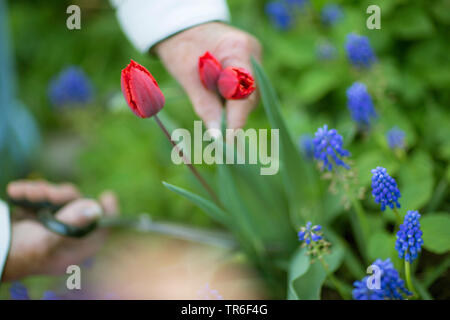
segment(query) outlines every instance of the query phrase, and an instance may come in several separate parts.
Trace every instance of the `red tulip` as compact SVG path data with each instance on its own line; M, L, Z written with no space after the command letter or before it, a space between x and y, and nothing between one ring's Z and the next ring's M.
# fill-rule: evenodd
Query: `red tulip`
M200 78L202 82L206 88L212 91L217 91L217 82L219 78L222 68L220 63L208 50L204 55L199 58L198 65L199 72Z
M121 83L122 91L127 102L132 111L138 116L142 118L152 117L162 109L165 103L165 99L156 81L149 71L146 68L132 60L126 68L122 70L121 79Z
M246 70L242 68L230 67L226 67L221 73L218 82L218 88L221 95L226 99L243 99L249 96L255 89L254 80L250 73Z

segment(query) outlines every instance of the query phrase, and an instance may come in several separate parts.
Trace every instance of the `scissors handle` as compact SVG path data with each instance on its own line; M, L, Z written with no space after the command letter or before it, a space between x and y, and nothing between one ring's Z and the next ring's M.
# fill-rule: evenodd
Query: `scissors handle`
M9 199L10 204L26 209L36 212L38 221L39 221L48 229L53 232L63 236L69 237L80 238L85 236L94 230L98 227L98 222L96 221L90 223L85 226L79 227L66 224L60 221L55 218L55 213L61 209L65 205L59 205L46 201L37 201L35 202L23 199Z

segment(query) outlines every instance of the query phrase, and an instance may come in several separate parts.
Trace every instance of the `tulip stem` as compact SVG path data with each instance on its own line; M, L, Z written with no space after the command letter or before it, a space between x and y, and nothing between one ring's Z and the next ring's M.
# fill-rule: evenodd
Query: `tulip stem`
M184 164L187 166L194 175L209 194L212 198L215 203L221 208L223 208L219 200L219 199L213 190L200 174L190 162L179 148L177 144L173 141L170 134L164 125L157 116L158 115L154 115L153 117L170 142L173 146L178 152L179 154L183 159Z

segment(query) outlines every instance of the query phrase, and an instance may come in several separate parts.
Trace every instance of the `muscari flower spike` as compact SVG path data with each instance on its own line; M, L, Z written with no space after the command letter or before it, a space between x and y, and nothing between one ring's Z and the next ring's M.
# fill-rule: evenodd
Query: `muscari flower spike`
M336 167L341 166L349 170L349 166L339 157L346 157L350 155L349 151L342 148L343 144L343 140L342 136L338 134L336 129L332 129L328 130L328 126L324 125L323 127L319 128L315 134L314 143L314 157L318 160L323 162L323 165L327 170L332 171L334 164Z
M293 9L297 8L298 9L302 9L308 5L309 4L309 0L285 0L289 7Z
M372 119L377 117L371 97L367 90L367 88L364 84L359 82L355 82L352 86L348 88L346 92L347 98L347 105L353 119L356 122L361 126L369 126Z
M420 224L419 220L421 216L418 211L408 211L405 217L402 225L400 225L400 229L397 233L397 238L396 242L395 247L399 254L399 258L404 259L411 263L418 257L418 253L421 251L421 247L423 243L422 234L423 234L420 228Z
M307 222L306 226L305 227L301 227L299 232L298 233L299 241L304 241L307 245L311 244L311 241L316 242L322 239L322 235L318 232L323 228L319 225L312 226L312 222Z
M322 10L321 11L321 20L324 25L331 26L338 22L343 16L342 7L336 4L329 4L325 6L324 6Z
M285 30L289 29L292 25L293 21L293 17L292 17L286 4L280 1L273 1L275 2L270 2L266 4L265 9L266 14L268 15L271 21L278 29Z
M377 259L372 265L378 266L380 270L380 289L370 289L368 286L368 276L364 277L361 281L354 281L354 288L352 292L353 298L356 300L400 300L404 299L404 295L409 295L413 294L406 289L404 280L401 279L398 272L394 267L390 259L383 260Z
M62 107L68 105L84 105L92 99L93 89L90 80L83 71L78 67L72 66L63 70L59 75L52 79L49 85L48 93L50 101L54 106Z
M331 43L327 42L322 42L324 43L321 43L317 46L316 51L317 57L321 60L331 60L335 58L337 54L337 50L336 49Z
M371 67L374 62L376 61L376 57L373 51L368 38L364 36L357 35L358 34L351 34L347 35L346 48L348 59L350 60L351 64L358 68L367 68Z
M28 290L22 283L18 282L13 282L9 290L10 294L10 298L13 300L31 300L29 295Z
M20 282L13 282L9 290L11 300L31 300L28 290L25 285L24 285ZM57 296L54 292L50 291L45 291L43 295L42 300L61 300L61 298Z
M322 227L319 225L315 225L313 226L311 222L307 222L305 226L300 228L300 230L298 233L298 238L301 243L302 241L302 246L307 248L306 254L312 257L311 264L314 260L317 256L319 258L325 254L329 253L329 247L331 244L325 240L322 234Z
M395 207L400 208L400 204L398 200L401 196L401 194L398 188L396 181L388 174L386 169L382 167L377 167L376 169L372 169L371 171L373 175L372 178L372 194L375 199L375 202L381 204L381 210L384 211L387 206L394 210Z
M386 137L388 144L391 149L396 149L394 148L403 149L405 146L405 132L400 129L396 127L393 128L387 132Z

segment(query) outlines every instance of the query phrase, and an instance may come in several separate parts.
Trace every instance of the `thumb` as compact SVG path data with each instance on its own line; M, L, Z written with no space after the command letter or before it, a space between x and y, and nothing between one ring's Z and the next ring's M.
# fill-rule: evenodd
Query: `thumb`
M101 207L95 200L87 199L79 199L70 203L63 208L56 214L56 218L62 222L70 225L77 226L84 226L96 220L102 216L103 212Z

